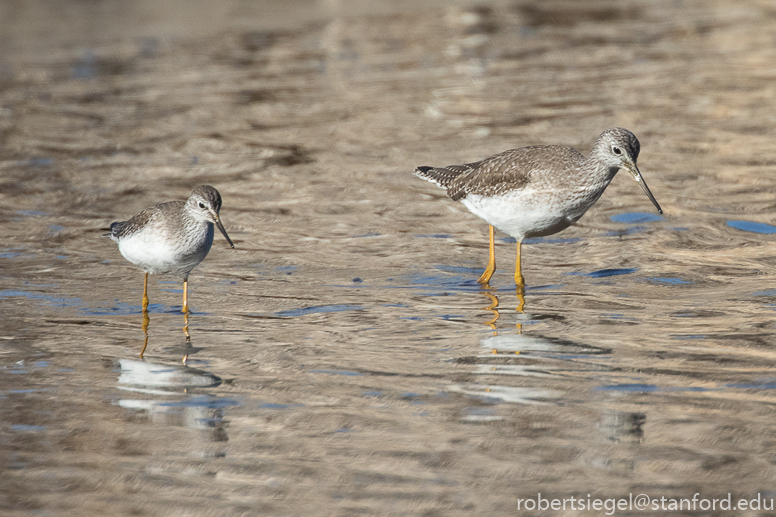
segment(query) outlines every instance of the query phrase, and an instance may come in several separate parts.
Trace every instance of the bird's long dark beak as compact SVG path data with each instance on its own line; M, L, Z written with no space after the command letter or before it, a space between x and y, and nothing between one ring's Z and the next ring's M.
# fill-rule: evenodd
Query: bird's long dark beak
M220 222L220 217L216 216L215 219L215 223L220 232L222 233L231 247L231 248L235 248L233 243L229 237L221 221Z
M624 166L633 176L640 185L647 196L656 208L658 213L662 214L663 212L660 206L654 197L643 178L637 166L633 163L629 163Z

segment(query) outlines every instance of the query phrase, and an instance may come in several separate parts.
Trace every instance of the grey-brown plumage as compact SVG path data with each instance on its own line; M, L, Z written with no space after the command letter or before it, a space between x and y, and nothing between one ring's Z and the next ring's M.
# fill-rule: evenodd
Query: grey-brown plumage
M149 208L145 209L126 221L113 222L110 226L110 233L104 235L118 243L121 238L125 238L130 236L146 227L150 221L164 213L175 213L180 211L184 204L182 201L173 201L159 204Z
M566 228L578 220L600 197L620 168L625 169L636 179L659 213L663 213L643 179L636 164L640 149L639 141L629 130L621 128L611 128L603 132L596 141L588 158L572 148L555 145L526 147L508 150L477 162L443 167L417 167L415 174L444 188L451 199L462 202L473 213L520 242L528 237L551 235Z
M180 227L185 226L184 220L192 218L187 212L181 211L189 201L172 201L158 204L152 207L145 209L126 221L115 222L110 225L111 232L105 235L117 242L120 238L129 236L142 229L152 220L165 214L182 214L175 226ZM206 185L195 188L190 197L193 206L196 201L195 197L204 202L205 206L211 207L216 213L220 212L222 201L220 194L215 188ZM206 207L200 207L202 211Z
M140 212L128 220L111 224L109 237L119 244L119 250L126 259L152 274L175 274L187 279L189 272L204 259L212 246L214 234L214 224L217 225L231 246L233 245L220 221L219 214L222 202L219 192L211 186L205 185L195 189L186 201L174 201L157 204Z
M660 213L660 208L647 188L636 166L640 145L636 137L627 129L613 128L605 131L598 138L588 159L572 148L555 145L526 147L508 150L477 162L443 167L418 167L415 174L446 189L450 198L462 202L474 213L518 240L533 236L547 235L562 230L580 218L598 199L620 168L625 168L637 179Z
M111 232L107 235L118 244L120 252L126 259L139 267L148 274L171 274L184 278L184 312L186 308L186 292L189 273L207 256L213 244L215 224L224 236L231 247L235 248L220 220L219 214L222 202L219 192L211 186L205 185L195 189L186 201L175 201L162 203L146 209L126 221L116 222L110 225ZM144 291L144 306L147 305L147 297Z

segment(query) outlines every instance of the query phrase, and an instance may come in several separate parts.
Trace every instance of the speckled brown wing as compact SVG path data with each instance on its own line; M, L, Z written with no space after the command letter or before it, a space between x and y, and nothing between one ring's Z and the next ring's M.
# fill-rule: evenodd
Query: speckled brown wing
M547 172L572 170L584 161L584 157L573 149L560 146L534 146L508 150L470 165L471 170L457 176L448 185L448 195L454 200L461 200L471 194L486 196L494 196L521 189L532 183L539 171L544 181L549 180Z
M117 241L118 239L130 236L145 227L153 218L158 216L164 209L168 205L179 205L181 208L185 202L179 201L171 201L173 202L162 203L146 209L138 213L127 221L115 222L110 225L111 232L106 235Z
M415 175L423 179L430 181L443 188L448 188L456 179L462 175L472 171L480 162L460 165L452 165L444 167L437 167L421 166L416 169Z

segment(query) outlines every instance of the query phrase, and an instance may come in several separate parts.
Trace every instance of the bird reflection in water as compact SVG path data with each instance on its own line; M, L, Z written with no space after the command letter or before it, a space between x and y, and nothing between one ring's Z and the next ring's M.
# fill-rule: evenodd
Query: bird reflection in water
M191 345L191 338L189 330L189 311L184 312L184 325L182 330L185 336L184 353L182 360L182 364L186 365L188 361L189 356L191 352L200 350ZM142 329L144 333L144 343L138 358L142 360L147 349L149 337L148 330L150 322L150 319L147 307L143 307L143 318Z
M491 328L497 336L496 323L500 319L499 300L497 294L497 290L489 285L489 283L485 283L482 287L482 294L489 300L490 304L482 309L493 313L493 318L484 323ZM517 315L524 314L525 304L525 284L517 284L516 289L516 295L518 302L516 309ZM517 332L522 334L522 324L519 318L516 324Z
M155 423L197 429L205 432L204 439L210 442L221 442L228 441L224 411L226 407L240 405L237 401L201 392L203 390L221 385L222 379L214 374L177 363L167 364L145 360L118 359L120 374L117 384L119 389L133 394L118 399L118 406L139 412Z
M190 367L188 363L189 355L201 349L192 346L189 328L189 313L184 313L183 331L185 338L183 361L169 364L146 359L145 354L148 348L150 318L147 310L143 310L144 343L138 360L128 359L118 359L118 365L121 372L118 381L118 388L123 391L132 392L140 396L122 398L118 403L119 406L141 412L154 422L199 429L206 432L206 441L223 442L228 440L225 427L223 408L240 404L236 400L226 399L210 393L201 393L203 389L214 388L222 384L221 378L209 372Z

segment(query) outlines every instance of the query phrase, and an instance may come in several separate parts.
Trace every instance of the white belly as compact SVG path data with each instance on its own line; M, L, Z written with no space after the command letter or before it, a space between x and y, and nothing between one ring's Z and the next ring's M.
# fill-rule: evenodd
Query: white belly
M567 198L565 205L555 196L540 195L531 189L522 189L518 193L513 192L497 196L487 197L471 194L461 201L470 211L498 229L520 241L528 237L552 235L566 228L578 220L593 203L570 203Z
M119 245L119 251L125 258L145 271L152 274L174 274L187 278L190 271L204 260L213 244L213 229L211 224L207 231L201 233L201 238L195 243L185 243L177 242L173 239L159 238L159 235L149 232L140 231L130 236L121 238Z

